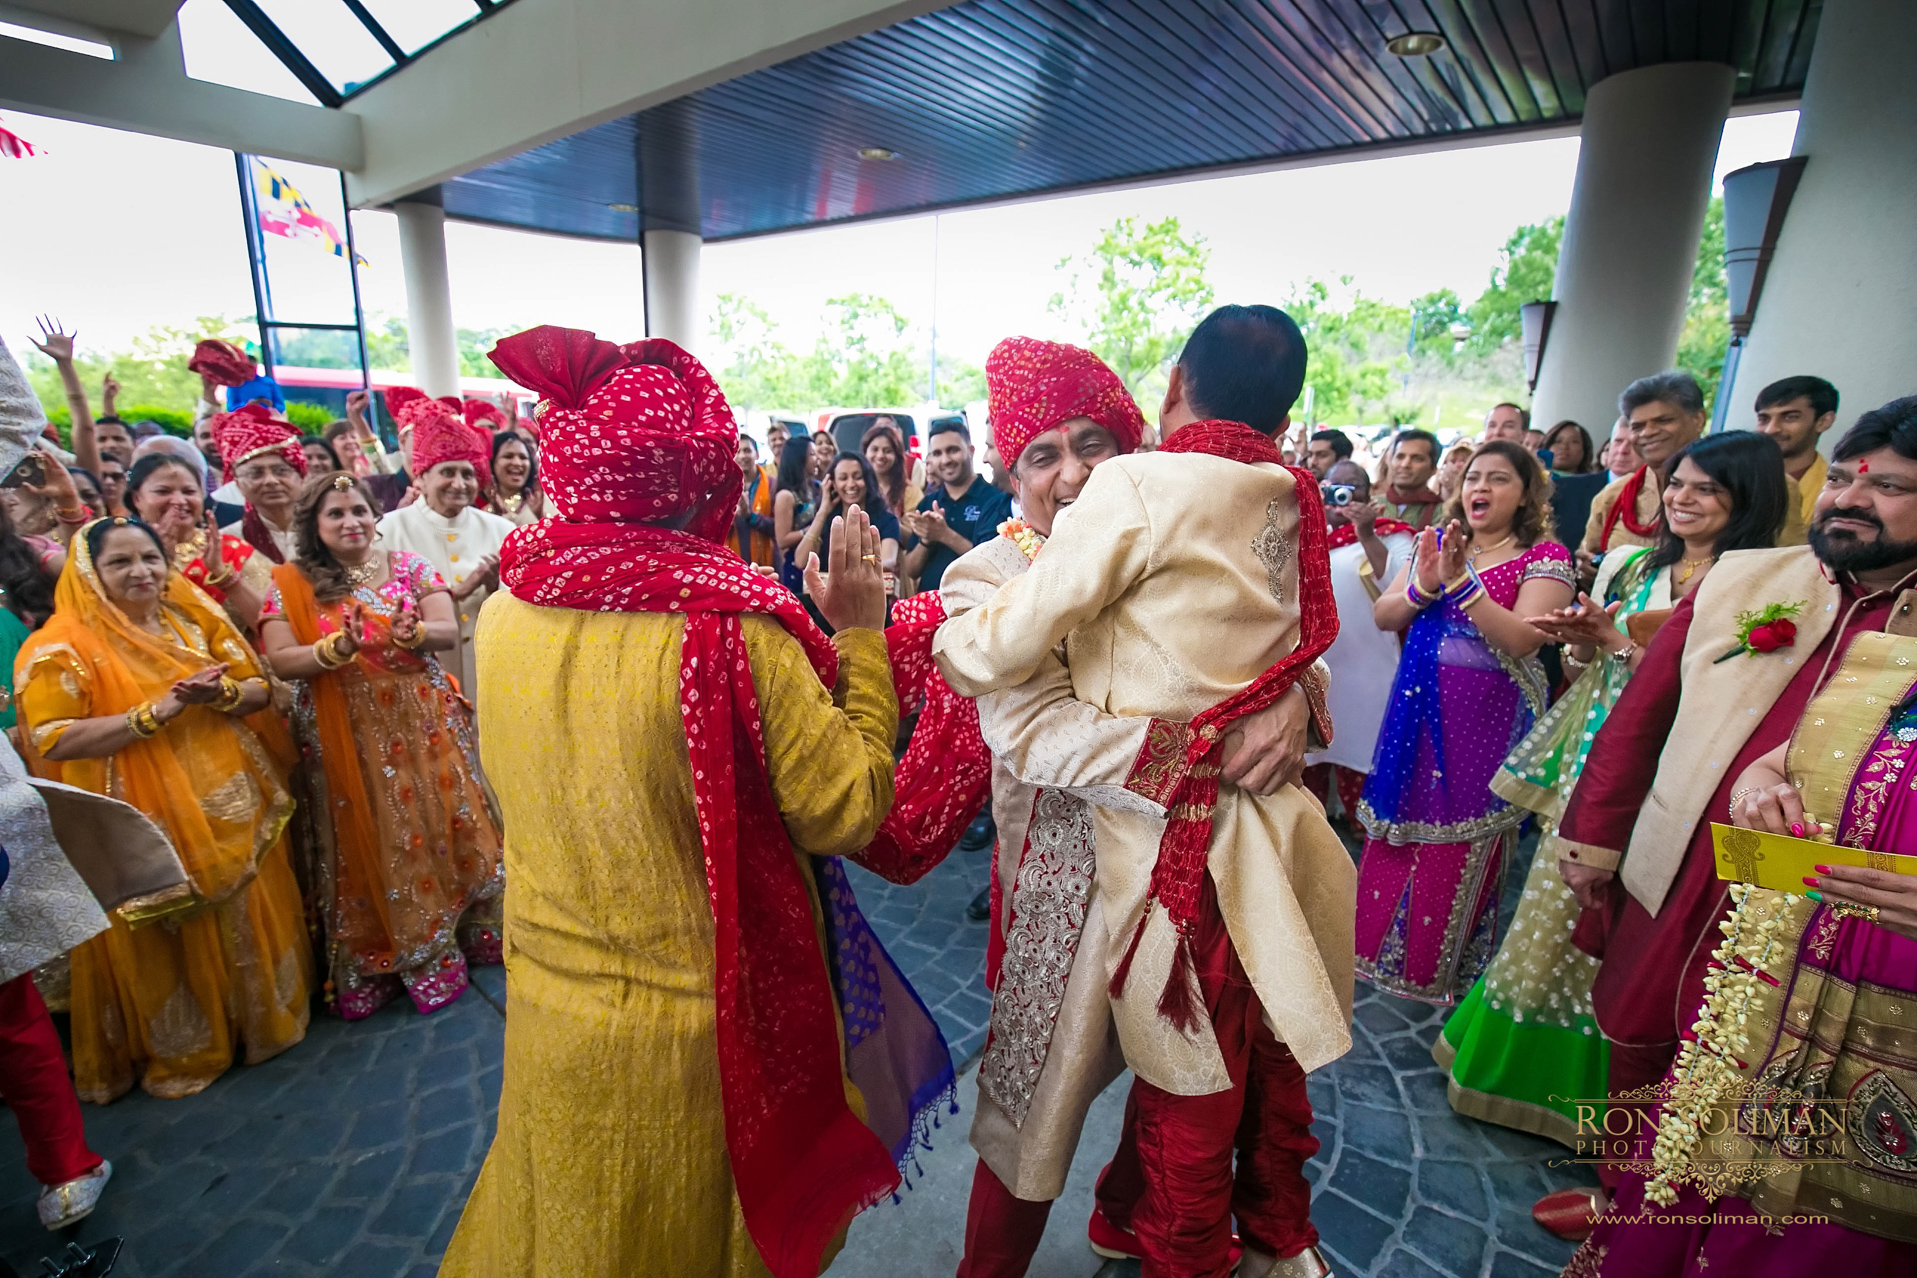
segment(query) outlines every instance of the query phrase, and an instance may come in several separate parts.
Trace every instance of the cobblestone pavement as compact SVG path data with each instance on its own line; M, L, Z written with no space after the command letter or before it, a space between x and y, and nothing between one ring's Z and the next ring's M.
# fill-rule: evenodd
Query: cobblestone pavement
M491 968L468 997L429 1018L398 1005L354 1026L317 1016L305 1043L270 1063L234 1070L197 1098L160 1102L137 1092L108 1107L83 1106L91 1144L115 1163L116 1173L97 1213L71 1232L82 1243L118 1234L128 1241L115 1278L339 1275L343 1278L425 1278L434 1273L490 1139L500 1080L504 1005L502 972ZM1353 1052L1309 1082L1323 1149L1308 1169L1325 1248L1339 1275L1525 1278L1555 1273L1572 1251L1530 1220L1530 1203L1550 1188L1593 1181L1586 1168L1547 1169L1557 1145L1454 1115L1429 1050L1444 1013L1360 986ZM981 986L986 925L966 920L963 909L986 879L988 855L957 853L916 885L901 888L851 870L862 907L942 1025L957 1059L969 1067L982 1045L989 1005ZM946 1119L914 1190L856 1221L833 1278L951 1274L961 1243L973 1158L964 1138L973 1096L961 1088L962 1114ZM1094 1107L1074 1173L1032 1272L1039 1278L1116 1278L1137 1273L1136 1264L1099 1262L1082 1243L1091 1179L1115 1142L1125 1078ZM65 1242L39 1229L17 1138L0 1134L0 1255L22 1275L40 1273L36 1258Z

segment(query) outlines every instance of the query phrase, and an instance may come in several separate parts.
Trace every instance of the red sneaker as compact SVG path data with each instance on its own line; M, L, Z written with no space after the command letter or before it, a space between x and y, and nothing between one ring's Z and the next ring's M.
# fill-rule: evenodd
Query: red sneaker
M1095 1203L1088 1222L1087 1230L1090 1247L1098 1256L1108 1259L1144 1259L1144 1254L1135 1234L1112 1223ZM1231 1265L1236 1266L1242 1254L1242 1243L1237 1233L1232 1233L1229 1257Z
M1549 1193L1535 1204L1532 1213L1535 1221L1558 1238L1581 1243L1593 1232L1597 1216L1608 1208L1608 1197L1602 1189L1574 1188Z

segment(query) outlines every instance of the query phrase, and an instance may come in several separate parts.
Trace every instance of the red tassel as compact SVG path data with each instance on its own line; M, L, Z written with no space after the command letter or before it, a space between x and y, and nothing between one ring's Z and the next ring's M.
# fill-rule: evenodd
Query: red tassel
M1194 964L1189 939L1181 936L1175 949L1171 972L1156 1008L1160 1015L1183 1034L1192 1034L1198 1027L1200 1022L1191 992Z
M1138 949L1151 912L1152 901L1148 898L1138 926L1115 971L1108 986L1108 995L1115 1000L1122 997L1134 957Z

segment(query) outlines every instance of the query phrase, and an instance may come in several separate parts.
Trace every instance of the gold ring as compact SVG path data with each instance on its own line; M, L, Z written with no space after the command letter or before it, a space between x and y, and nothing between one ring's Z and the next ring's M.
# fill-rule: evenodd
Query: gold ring
M867 562L877 562L877 556L870 554L862 555L862 559Z

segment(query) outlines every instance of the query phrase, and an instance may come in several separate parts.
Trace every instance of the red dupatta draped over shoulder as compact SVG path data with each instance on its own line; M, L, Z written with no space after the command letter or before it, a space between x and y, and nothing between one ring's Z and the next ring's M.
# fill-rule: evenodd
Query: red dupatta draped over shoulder
M772 616L799 641L824 684L836 682L837 652L789 591L750 570L720 542L740 494L735 425L722 393L698 360L664 339L617 346L583 331L544 326L501 340L490 357L510 378L542 395L542 476L559 516L511 533L501 553L502 584L518 599L540 605L598 611L672 612L684 615L680 701L714 919L718 1058L729 1158L745 1223L768 1268L779 1278L814 1278L826 1245L858 1211L894 1191L900 1179L889 1150L849 1108L844 1091L835 1003L804 877L768 785L761 719L740 618L746 612ZM685 532L636 522L685 519Z
M1286 467L1294 477L1299 519L1298 581L1301 628L1297 647L1239 692L1199 714L1191 721L1179 780L1164 804L1170 815L1150 880L1150 894L1136 931L1109 984L1112 997L1121 997L1154 900L1163 904L1180 937L1170 977L1157 1005L1161 1015L1186 1033L1196 1028L1199 1010L1192 1001L1192 930L1196 921L1218 793L1223 740L1234 722L1272 705L1335 640L1339 623L1329 575L1327 528L1317 478L1301 468ZM1202 453L1240 462L1283 464L1280 452L1272 438L1237 422L1203 421L1178 429L1159 448L1164 453Z

